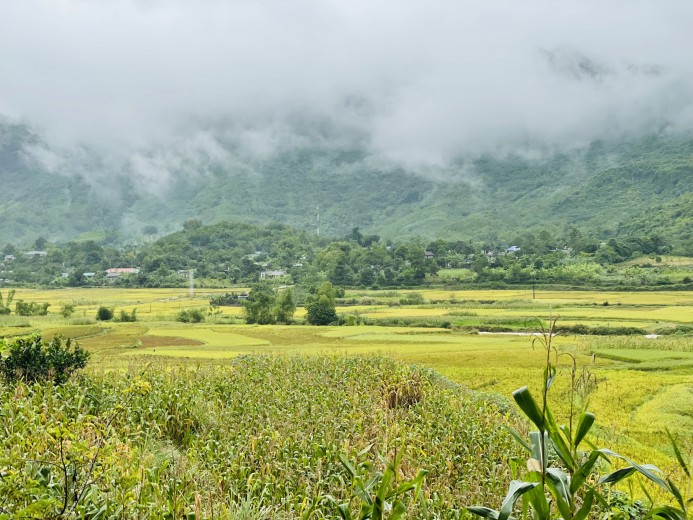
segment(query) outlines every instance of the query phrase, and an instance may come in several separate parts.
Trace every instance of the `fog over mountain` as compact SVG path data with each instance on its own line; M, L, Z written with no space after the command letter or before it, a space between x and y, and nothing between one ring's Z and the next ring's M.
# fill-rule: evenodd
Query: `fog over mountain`
M77 144L132 157L132 171L157 179L156 162L142 166L139 150L184 145L183 155L199 150L214 157L225 152L218 142L234 144L257 154L319 140L338 145L356 142L385 157L410 164L441 164L455 156L533 143L551 147L582 146L595 139L642 131L688 128L693 124L693 62L688 54L693 42L689 21L693 18L693 5L685 0L654 2L622 0L558 2L538 0L477 2L452 0L416 2L349 0L246 1L28 0L0 4L0 77L0 112L40 127L52 148L74 148Z
M517 1L274 0L27 0L0 2L0 172L8 204L0 208L0 240L31 240L37 233L67 238L96 229L115 228L136 233L153 221L172 231L186 218L260 220L276 219L305 228L315 227L315 206L323 205L323 230L340 233L354 224L393 235L409 233L493 236L502 227L584 222L589 227L611 233L654 204L658 207L689 191L693 161L689 148L693 119L692 4L686 0L642 1ZM538 189L554 198L541 216L532 209ZM609 194L611 204L593 198Z

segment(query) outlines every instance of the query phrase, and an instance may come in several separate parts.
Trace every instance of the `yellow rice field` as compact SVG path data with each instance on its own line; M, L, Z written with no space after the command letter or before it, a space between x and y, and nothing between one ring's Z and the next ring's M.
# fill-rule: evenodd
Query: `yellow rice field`
M145 366L153 360L175 363L223 363L241 354L301 355L323 354L342 355L377 353L391 355L407 362L433 368L455 382L508 397L513 390L526 384L537 389L541 379L544 350L533 344L531 336L507 334L471 334L454 329L370 326L334 327L242 325L239 319L241 307L222 307L220 315L211 315L206 323L184 324L174 321L176 313L185 308L208 308L209 294L226 291L198 290L193 298L183 289L115 289L17 290L16 299L51 303L50 314L44 317L0 316L0 335L9 337L39 331L46 335L60 334L78 338L83 346L93 352L92 370L113 370L128 366ZM693 445L693 357L691 336L665 338L560 336L555 339L562 371L553 391L558 395L568 393L571 353L579 366L594 373L599 384L590 398L590 409L598 414L599 436L610 445L641 460L654 461L667 467L671 461L664 432L665 426L677 433L688 446ZM385 304L342 307L339 312L357 313L372 319L405 317L485 320L560 316L562 323L573 324L634 326L651 331L663 326L693 323L693 293L681 292L605 293L593 291L571 292L538 292L536 301L528 291L459 291L419 290L428 304L413 306L392 305L408 292L352 291L346 297L369 297ZM104 323L93 320L99 305L126 310L137 309L137 323ZM75 315L66 319L58 315L61 304L75 304ZM447 304L430 305L430 300L444 300Z

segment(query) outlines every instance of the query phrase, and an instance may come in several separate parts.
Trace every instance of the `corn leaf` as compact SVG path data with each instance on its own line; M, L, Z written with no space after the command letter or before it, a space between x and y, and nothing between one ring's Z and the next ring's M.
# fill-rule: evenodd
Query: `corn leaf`
M510 484L508 492L505 497L501 506L498 517L498 520L506 520L509 518L516 501L520 496L536 487L539 484L517 480L513 480Z
M498 520L499 516L499 512L495 510L486 507L480 506L470 506L465 508L470 512L481 517L490 519L494 520Z
M520 408L531 421L541 430L545 430L545 422L540 409L531 395L527 386L525 386L513 392L513 397Z
M571 518L570 497L569 487L570 487L569 477L562 470L555 468L549 468L546 472L546 482L553 495L556 499L556 504L563 518Z
M529 444L520 436L518 432L511 428L505 425L502 426L521 446L531 453L531 449Z
M590 490L585 496L584 499L583 504L576 514L573 516L573 520L585 520L589 514L593 503L595 494L594 490Z
M667 483L658 475L662 473L660 469L655 466L647 464L643 465L636 464L627 458L607 449L601 449L600 452L606 455L619 458L631 465L631 467L666 491L671 493L671 490Z
M661 519L668 520L686 520L686 516L685 512L673 507L669 506L660 506L650 511L648 517Z
M691 478L691 474L689 469L684 460L680 450L676 441L667 427L665 430L669 438L671 443L677 460L680 466L688 478Z
M600 455L599 451L592 451L587 460L574 474L570 484L570 491L573 495L584 484L587 479Z
M591 428L595 421L595 415L589 412L585 412L581 414L578 425L574 440L573 441L573 445L576 449L578 447Z

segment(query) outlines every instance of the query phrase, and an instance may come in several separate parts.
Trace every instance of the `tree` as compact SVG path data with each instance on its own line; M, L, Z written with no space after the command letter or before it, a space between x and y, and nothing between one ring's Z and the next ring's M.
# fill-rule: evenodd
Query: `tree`
M18 251L17 247L13 244L12 243L8 243L4 246L3 251L2 250L3 255L15 255L19 252Z
M3 300L2 292L0 290L0 315L8 315L12 312L10 306L13 300L15 293L15 289L10 289L7 294L6 299L7 300Z
M114 314L113 310L108 308L104 306L100 306L97 311L96 318L97 321L109 321L113 319Z
M34 243L34 247L38 250L44 250L49 242L43 237L40 237L36 239Z
M246 322L250 324L271 324L276 322L276 317L274 311L276 299L276 295L271 285L268 282L264 281L252 286L247 299L243 302Z
M280 292L276 299L275 312L275 318L278 323L290 324L296 309L296 306L293 297L293 289L288 288L281 292Z
M7 350L10 354L5 358L0 358L0 372L7 383L13 383L20 380L29 383L51 380L58 384L65 383L73 372L86 366L90 353L81 348L77 343L68 338L63 345L61 336L55 336L52 341L48 342L43 341L40 335L36 334L30 337L17 339L9 344L3 341L0 350Z
M336 292L331 282L328 281L323 283L318 289L315 295L311 295L306 306L307 312L307 322L313 325L329 325L337 320L336 309Z

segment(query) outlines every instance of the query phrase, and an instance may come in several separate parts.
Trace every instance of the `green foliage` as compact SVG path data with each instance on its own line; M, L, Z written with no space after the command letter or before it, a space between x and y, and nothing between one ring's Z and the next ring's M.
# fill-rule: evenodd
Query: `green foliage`
M296 305L293 298L293 289L287 288L278 293L274 309L276 318L276 322L286 324L291 324L296 308Z
M3 299L2 291L0 291L0 315L9 315L11 312L11 307L10 307L15 295L15 289L10 289L7 294L6 299Z
M381 472L373 469L370 463L360 464L357 470L344 455L340 454L340 460L352 479L353 492L360 502L357 515L352 515L349 502L334 505L340 517L344 520L365 520L369 519L378 520L395 520L406 517L408 508L405 502L409 494L413 495L414 500L418 500L422 503L421 511L426 512L425 501L422 491L423 482L428 470L419 470L415 477L398 482L398 474L402 460L402 451L395 454L395 459L391 461L384 457L379 457L385 471Z
M597 326L593 327L583 324L578 324L574 325L560 325L555 332L563 334L593 335L604 336L616 335L617 336L639 335L641 336L646 334L645 330L637 327L613 326Z
M252 286L247 299L243 303L246 322L250 324L258 324L263 325L276 323L277 319L275 310L276 302L276 294L272 285L269 282L265 281Z
M199 323L205 321L205 310L197 308L181 309L176 315L176 321L187 323Z
M227 292L223 294L215 294L211 296L209 300L211 306L234 306L241 305L243 300L241 299L239 294L234 292Z
M410 517L418 517L425 504L430 518L457 518L464 500L486 500L509 481L509 472L497 462L515 452L510 437L497 425L508 417L486 398L445 381L434 373L418 370L383 357L344 358L317 355L305 358L248 356L236 359L230 367L155 366L146 371L130 370L89 374L58 386L24 386L0 391L0 416L14 418L5 422L0 447L2 512L8 518L206 518L327 519L337 516L333 504L347 504L356 517L368 497L355 495L361 484L372 492L373 513L388 518L404 504ZM417 371L425 383L418 403L392 409L387 404L387 389L404 387ZM344 464L347 460L359 461L352 474ZM414 468L430 468L425 481Z
M119 315L116 321L121 322L136 322L137 320L136 314L138 309L134 308L129 314L126 310L121 310Z
M64 318L68 318L72 316L74 312L75 308L75 304L62 304L61 307L60 315Z
M65 383L73 372L86 366L90 354L81 348L77 343L68 338L63 345L61 336L56 336L49 342L44 342L39 334L26 338L19 338L9 343L2 341L3 348L9 352L8 356L0 359L0 371L5 381L11 383L22 381L29 383L49 381L59 384Z
M108 308L104 306L99 306L98 310L97 308L96 319L98 321L109 321L113 319L114 313L113 309Z
M15 303L15 313L19 316L44 316L48 314L48 307L50 307L50 303L26 302L20 300Z
M510 432L527 453L525 482L514 479L499 511L484 507L473 506L466 508L471 512L484 518L503 520L509 519L516 502L522 495L523 501L523 517L531 507L535 520L550 520L554 518L565 520L584 520L592 514L593 507L608 505L609 501L600 491L600 485L615 484L635 474L640 474L676 499L678 507L666 506L653 507L648 517L685 520L687 505L676 485L655 466L647 464L638 464L608 449L598 449L587 441L590 451L579 450L595 422L595 415L584 410L575 418L576 380L576 361L573 356L573 363L569 425L559 425L550 410L548 395L557 375L556 365L551 359L552 354L559 355L553 346L553 339L558 329L554 318L533 343L541 343L546 352L546 365L544 371L541 403L535 400L526 386L513 392L513 397L519 408L538 430L529 433L529 439L525 440L515 431ZM595 472L600 458L610 462L614 459L625 462L625 466L597 479ZM678 456L678 448L673 438L669 435ZM552 460L550 454L555 454L557 460ZM678 457L680 465L683 459Z
M336 291L331 282L324 282L317 290L315 294L310 296L307 300L306 308L307 312L306 317L308 323L312 325L328 325L337 321L336 306Z

